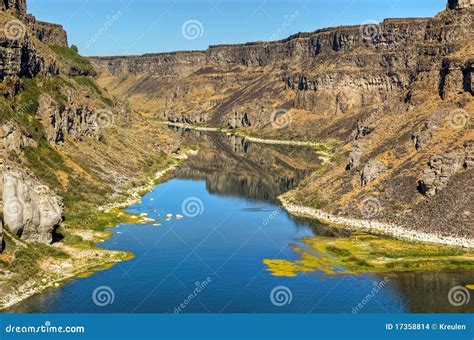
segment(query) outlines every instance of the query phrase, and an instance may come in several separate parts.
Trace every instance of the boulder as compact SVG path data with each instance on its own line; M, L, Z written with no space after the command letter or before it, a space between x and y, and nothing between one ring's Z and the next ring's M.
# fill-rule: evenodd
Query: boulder
M0 149L3 149L9 152L13 151L18 154L27 146L33 147L37 147L37 142L28 136L25 135L17 129L11 124L8 123L3 125L0 129Z
M22 239L26 241L50 244L53 239L53 232L58 225L62 222L63 202L62 198L53 193L49 188L41 184L35 179L19 171L8 171L3 174L2 186L3 212L5 227L11 232L17 235Z
M376 179L384 172L388 169L387 168L384 163L378 160L374 159L368 162L363 169L360 178L362 187L367 185Z
M419 191L426 196L434 196L440 191L448 186L449 179L460 170L461 170L465 161L465 155L460 153L451 152L440 156L435 156L431 157L427 165L419 182Z

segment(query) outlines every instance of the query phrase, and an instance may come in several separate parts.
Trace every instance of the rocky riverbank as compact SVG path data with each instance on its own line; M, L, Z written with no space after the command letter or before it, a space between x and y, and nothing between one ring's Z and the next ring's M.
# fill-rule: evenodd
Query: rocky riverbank
M341 216L337 216L326 212L322 210L295 204L290 202L286 195L282 195L279 199L282 205L291 215L318 220L332 225L336 225L349 230L358 231L362 231L377 235L386 236L410 242L423 242L472 249L474 249L474 240L466 238L445 236L430 233L426 233L407 229L396 225L375 220L359 219Z
M127 252L106 250L96 247L113 235L111 231L95 231L88 229L74 229L71 233L75 236L81 238L80 246L61 243L54 244L51 248L59 254L57 258L53 256L41 262L40 271L35 277L28 277L23 283L0 298L0 310L8 309L34 295L39 294L50 288L59 288L63 282L101 270L107 269L117 263L133 259L133 254ZM134 188L127 192L125 201L112 203L103 206L98 209L108 216L112 214L123 223L152 223L144 216L136 216L124 213L122 209L140 202L142 196L173 171L178 168L182 160L187 159L188 155L192 155L193 151L187 151L182 156L178 155L164 168L148 179L145 185ZM33 251L30 244L16 238L5 230L4 232L10 243L21 249L28 251Z

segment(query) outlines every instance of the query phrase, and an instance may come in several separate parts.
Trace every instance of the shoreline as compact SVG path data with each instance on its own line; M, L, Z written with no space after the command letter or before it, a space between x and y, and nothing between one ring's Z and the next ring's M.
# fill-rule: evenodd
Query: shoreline
M375 235L389 237L408 242L416 242L436 244L444 246L452 246L470 249L474 249L474 240L449 236L443 236L414 231L398 226L382 222L333 215L324 211L292 203L285 197L289 192L279 196L278 200L287 213L293 216L309 218L340 227L347 230L368 232ZM60 275L47 283L27 282L24 291L5 296L12 301L0 305L0 312L9 309L35 295L43 293L47 289L61 287L61 283L79 278L84 274L107 269L116 264L133 258L133 254L119 250L104 250L97 245L113 236L113 232L105 233L93 240L96 247L88 250L95 251L103 251L118 257L107 259L103 257L96 263L90 264L68 273L59 269L51 275ZM195 152L188 150L183 156L174 158L172 163L148 178L147 184L130 189L126 194L129 198L123 202L113 202L97 208L99 211L106 212L117 209L121 210L141 202L143 195L153 189L168 174L179 167L181 162L185 160ZM274 140L266 140L258 138L243 136L251 141L260 142L264 144L273 144ZM224 132L218 129L212 130L204 128L191 127L193 129L203 131ZM300 144L291 144L301 146L304 142L294 142ZM279 141L285 143L289 141ZM116 226L111 226L112 230Z
M339 216L334 215L321 210L295 204L286 199L284 194L277 198L285 210L291 215L299 217L303 217L312 219L338 226L344 229L354 231L365 231L380 236L387 236L404 241L411 242L418 242L436 244L446 246L451 246L469 249L474 249L474 240L470 240L465 238L449 236L443 236L422 232L418 232L398 226L383 222Z
M164 122L160 123L169 126L193 130L197 131L210 132L217 132L224 133L229 135L239 136L251 142L262 144L276 145L300 146L321 148L327 146L323 143L306 141L280 140L274 139L269 139L254 137L241 132L230 129L223 128L207 127L196 126L191 124Z
M119 263L132 259L134 254L121 250L106 250L99 247L99 244L114 236L113 232L103 232L102 236L97 237L92 240L96 247L88 249L88 251L97 252L103 252L103 255L117 256L117 258L106 259L105 257L100 258L96 263L92 263L68 273L65 271L69 263L64 264L64 268L60 268L50 275L59 275L55 278L51 278L47 283L34 281L31 282L27 281L22 289L23 291L16 294L8 294L3 297L3 300L10 300L0 305L0 313L26 300L51 288L60 288L62 283L79 278L83 275L92 272L96 272L107 269ZM142 186L131 189L126 195L132 196L124 202L117 202L96 208L100 211L105 212L115 209L121 210L140 202L144 192L148 192L155 187L163 177L180 166L180 160L184 160L188 158L188 153L179 159L175 158L172 164L159 171L152 177L148 179L148 183ZM21 246L26 246L20 241L16 241ZM117 226L111 226L111 230ZM64 245L58 245L59 248Z
M152 177L148 177L148 182L144 185L137 187L133 188L125 194L130 197L126 201L122 202L114 202L98 207L98 211L108 212L114 209L124 209L131 206L135 204L140 204L143 194L148 192L154 188L159 182L162 178L180 166L179 160L187 160L187 155L179 159L175 158L172 164L163 169L158 172Z

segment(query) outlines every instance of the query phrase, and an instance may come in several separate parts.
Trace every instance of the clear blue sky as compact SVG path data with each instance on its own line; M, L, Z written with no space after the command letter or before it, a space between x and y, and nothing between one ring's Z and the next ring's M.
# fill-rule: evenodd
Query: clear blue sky
M348 24L358 25L369 20L380 21L387 17L425 17L432 16L445 8L447 0L246 0L76 0L28 0L28 12L35 15L39 20L62 24L68 32L70 44L76 44L83 55L123 55L182 50L191 50L206 49L209 45L225 43L236 43L263 40L282 39L294 33L312 31L319 28ZM183 25L190 20L189 31L183 35Z

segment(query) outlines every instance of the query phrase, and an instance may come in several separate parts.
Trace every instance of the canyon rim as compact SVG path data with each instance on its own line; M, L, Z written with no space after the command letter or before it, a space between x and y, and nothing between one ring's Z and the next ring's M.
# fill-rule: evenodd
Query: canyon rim
M212 46L204 51L161 53L136 56L82 57L76 46L70 45L63 26L39 21L27 12L26 0L5 0L0 3L0 81L0 121L1 213L0 226L0 307L6 307L80 273L128 259L131 254L98 248L95 244L111 235L105 228L132 221L134 217L115 209L118 205L130 203L130 191L138 187L151 188L155 174L176 166L188 151L179 137L167 128L166 124L179 124L183 127L221 130L231 135L247 136L248 140L296 143L305 142L316 148L324 162L295 188L279 197L290 213L324 220L338 225L406 239L472 249L474 242L473 205L474 185L474 132L472 125L474 86L474 2L470 0L449 0L445 10L430 18L386 19L382 22L322 29L312 32L295 34L283 40Z

